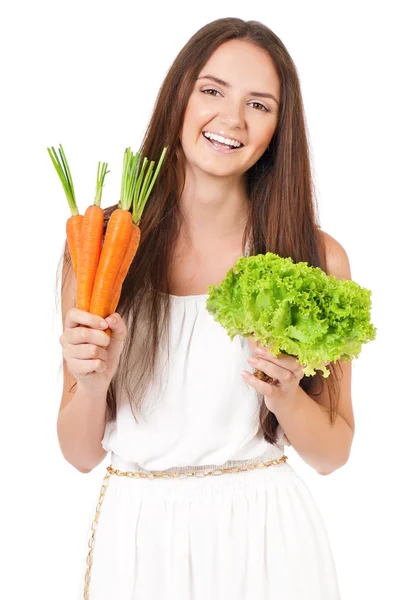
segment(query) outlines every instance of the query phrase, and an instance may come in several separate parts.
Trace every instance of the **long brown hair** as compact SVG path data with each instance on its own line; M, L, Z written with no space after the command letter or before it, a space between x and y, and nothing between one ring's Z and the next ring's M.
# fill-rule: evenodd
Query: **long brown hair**
M110 385L107 395L107 421L115 421L121 384L128 398L135 420L142 409L143 396L148 385L156 375L158 351L164 340L168 342L170 306L168 274L172 251L180 229L182 219L179 207L179 199L184 186L184 172L185 160L180 141L180 136L186 107L199 73L214 51L227 40L243 40L263 49L269 54L280 79L280 102L278 123L268 150L247 172L247 192L249 200L249 214L243 237L243 245L250 239L250 255L273 252L282 257L290 257L295 261L305 261L326 271L325 250L318 221L315 191L311 174L310 156L300 84L296 68L284 44L268 27L257 21L245 21L238 18L222 18L205 25L184 46L172 64L159 91L152 115L139 151L144 156L157 161L165 145L169 147L161 170L140 222L141 240L138 250L124 283L117 311L126 321L128 331L118 369ZM330 376L325 379L319 371L315 376L301 378L300 387L315 396L315 388L327 385L332 425L337 415L338 389L335 365L330 363ZM273 413L268 410L263 402L260 410L259 421L265 439L271 443L276 443L278 421ZM64 285L72 271L70 256L66 242L62 257ZM104 235L111 214L117 208L117 204L105 209Z

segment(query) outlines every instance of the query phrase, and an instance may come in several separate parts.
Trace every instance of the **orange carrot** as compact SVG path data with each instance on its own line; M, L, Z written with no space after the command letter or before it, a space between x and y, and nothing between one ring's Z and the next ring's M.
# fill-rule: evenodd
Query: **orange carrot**
M76 307L85 311L89 311L90 305L97 269L100 259L103 235L103 231L104 217L102 208L95 204L88 207L84 215L81 230L78 267L77 274Z
M77 277L78 262L79 256L79 252L81 229L83 219L83 215L73 215L67 220L66 227L66 231L68 247L71 257L75 276Z
M146 172L148 158L144 158L140 167L141 156L138 152L135 156L128 147L124 155L121 196L118 207L112 214L108 223L92 292L89 312L105 318L114 311L119 301L123 282L136 253L141 237L139 225L143 211L162 164L167 148L164 148L155 172L152 176L152 172L155 162L151 161ZM110 336L111 328L104 331Z
M130 147L125 150L123 167L121 196L118 206L109 219L104 240L103 241L104 215L100 203L107 163L104 163L100 174L100 163L98 164L96 197L93 205L88 208L83 216L79 215L76 204L72 179L62 146L60 146L61 161L53 150L47 149L65 190L72 214L67 223L67 240L77 281L76 306L80 309L105 318L114 312L119 302L123 283L136 253L141 239L140 220L166 154L167 147L163 148L156 170L152 173L155 163L144 157L141 165L141 153L132 153ZM111 335L109 327L105 332Z
M103 212L100 205L105 176L107 172L107 163L98 163L95 200L94 205L88 208L84 216L79 214L76 203L74 188L70 169L61 144L59 150L59 158L53 147L47 149L64 189L72 215L66 222L66 232L67 242L77 283L77 307L88 311L91 298L91 293L102 244L103 230Z
M80 235L79 256L77 273L76 307L85 311L89 311L94 284L101 253L104 227L104 216L102 208L100 206L105 176L107 172L107 163L99 163L97 171L96 192L94 204L88 207L83 218Z
M134 258L139 245L141 232L139 228L133 223L129 242L121 265L119 270L112 290L108 312L108 314L112 314L116 310L120 297L123 283L125 279L131 264Z
M128 246L132 228L132 220L130 211L118 208L112 214L109 220L103 246L95 276L94 284L92 291L91 302L87 310L92 313L104 318L108 316L107 311L112 290L114 283L125 253Z

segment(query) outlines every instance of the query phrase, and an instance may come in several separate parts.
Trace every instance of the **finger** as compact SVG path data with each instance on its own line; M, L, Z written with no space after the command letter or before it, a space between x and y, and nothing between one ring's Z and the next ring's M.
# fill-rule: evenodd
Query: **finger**
M107 363L108 356L108 352L103 348L97 346L93 344L81 344L79 345L70 345L68 355L69 357L77 359L99 359ZM64 354L66 354L68 350L64 350Z
M248 340L249 346L252 352L254 353L258 350L262 349L269 349L269 347L260 345L260 343L255 339L253 334L252 334L248 336Z
M114 313L106 318L106 321L112 331L112 339L123 342L126 335L126 326L121 316L117 313Z
M105 371L107 367L105 363L99 359L85 360L73 358L68 359L68 367L71 372L82 377L91 372L100 372Z
M297 357L293 356L287 354L282 352L276 358L271 354L270 350L265 347L259 347L255 352L255 356L265 359L290 371L294 373L298 373L298 371L301 366L297 361Z
M67 335L68 342L71 344L94 344L103 347L107 347L110 342L110 338L106 335L105 331L101 331L82 326L70 329Z
M271 397L276 394L277 386L260 380L251 373L247 371L241 371L241 375L244 380L261 394Z
M67 311L65 322L65 328L74 328L82 325L93 328L101 330L105 330L108 326L105 320L99 316L92 313L75 308L72 308Z
M281 383L283 383L295 380L295 376L290 370L285 368L280 365L264 359L257 357L248 357L248 363L255 368L262 371L271 377L275 380L277 380Z

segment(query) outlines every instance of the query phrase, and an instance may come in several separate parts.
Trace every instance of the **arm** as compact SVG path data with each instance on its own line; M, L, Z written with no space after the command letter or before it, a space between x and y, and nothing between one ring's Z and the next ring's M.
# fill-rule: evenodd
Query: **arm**
M104 434L106 414L106 391L93 393L85 390L78 382L77 389L72 398L59 412L57 422L57 432L60 448L65 459L81 472L88 473L103 460L107 453L102 447L101 442Z
M333 426L330 422L328 397L326 385L321 395L311 397L301 387L297 388L296 401L286 409L282 406L278 408L275 414L289 441L301 457L320 474L327 475L344 465L348 460L355 430L355 426L352 403L351 386L352 366L351 362L336 361L341 367L342 375L339 381L340 393L336 420ZM350 264L345 250L336 240L322 231L324 237L326 251L327 273L334 276L338 279L351 279Z
M64 458L77 469L83 473L87 473L101 462L107 453L102 447L101 442L105 428L107 387L102 388L96 391L95 395L84 388L83 384L77 381L68 369L65 359L63 359L63 391L57 421L57 432L59 444ZM63 329L65 329L66 312L75 305L76 289L74 275L70 263L64 260L62 275L62 289L61 296ZM69 391L77 383L76 391Z
M311 465L320 475L327 475L344 465L348 460L353 439L354 429L341 415L340 411L333 426L330 422L329 410L319 404L299 386L297 392L295 403L286 409L278 409L275 414L290 443L307 464ZM350 367L352 363L344 363ZM346 397L343 402L348 402Z

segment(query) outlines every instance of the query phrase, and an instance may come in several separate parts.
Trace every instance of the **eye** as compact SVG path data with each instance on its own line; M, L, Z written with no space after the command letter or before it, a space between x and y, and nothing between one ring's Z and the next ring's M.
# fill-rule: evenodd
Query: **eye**
M262 108L259 109L267 112L270 112L270 110L266 107L260 103L256 102L254 102L250 104L254 104Z
M220 93L216 90L212 89L207 89L202 91L204 92L202 93L213 92ZM214 94L210 94L208 95L212 95Z
M267 112L270 112L270 110L266 107L260 103L256 102L253 102L249 104L253 104L256 105L261 108L259 110ZM219 94L219 93L217 90L210 88L211 89L206 89L201 91L207 95L215 95L210 92L214 92L215 94Z

